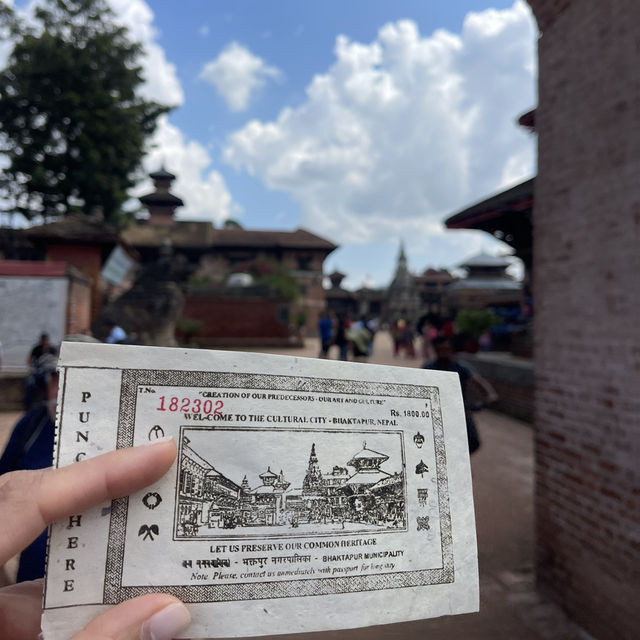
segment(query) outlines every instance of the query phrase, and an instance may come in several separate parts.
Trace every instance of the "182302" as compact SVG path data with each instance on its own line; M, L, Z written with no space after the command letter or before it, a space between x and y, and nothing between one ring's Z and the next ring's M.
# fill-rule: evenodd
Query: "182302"
M213 400L207 399L172 396L163 396L158 397L159 403L155 410L160 411L195 413L200 413L218 415L222 415L222 410L225 404L220 400Z

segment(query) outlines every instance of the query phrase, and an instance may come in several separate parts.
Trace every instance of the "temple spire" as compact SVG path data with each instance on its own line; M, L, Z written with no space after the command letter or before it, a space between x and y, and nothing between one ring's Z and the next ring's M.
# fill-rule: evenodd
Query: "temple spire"
M397 262L396 275L402 272L407 272L407 261L405 249L404 244L404 240L400 240L400 250Z
M403 239L401 242L394 277L387 291L387 321L392 324L401 319L411 325L415 324L420 314L422 307L422 302L414 276L408 270L407 258Z
M304 479L302 488L303 494L314 493L318 490L322 483L322 475L319 467L315 449L315 442L312 446L309 459L308 469Z

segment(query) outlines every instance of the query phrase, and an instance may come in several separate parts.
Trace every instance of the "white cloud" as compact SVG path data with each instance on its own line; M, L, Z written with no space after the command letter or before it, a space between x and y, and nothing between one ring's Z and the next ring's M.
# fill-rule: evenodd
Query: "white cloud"
M441 220L464 206L534 173L534 139L515 124L516 116L535 105L535 27L530 11L522 0L517 0L511 8L468 14L460 34L439 30L428 36L421 35L415 22L404 20L383 25L374 41L366 45L341 36L336 39L335 62L325 73L315 76L306 90L306 102L295 108L283 109L276 120L268 122L253 120L228 137L223 158L236 168L258 177L268 188L286 192L300 205L303 225L342 244L387 240L405 237L420 269L426 264L453 264L468 256L472 233L442 232ZM471 244L478 249L499 246L481 232Z
M268 65L260 58L243 46L236 42L232 42L223 49L217 57L205 64L201 72L200 77L213 85L223 98L231 111L237 112L246 110L255 92L266 84L267 79L278 80L282 75L279 69Z
M157 128L149 145L150 150L144 158L143 165L147 172L157 170L162 164L178 177L172 188L184 201L186 206L177 209L176 214L179 219L203 219L218 223L229 217L237 217L241 210L234 202L220 173L210 169L213 162L205 147L196 141L187 139L183 133L169 121L166 115L159 119ZM184 102L184 94L174 65L167 60L164 51L157 41L158 33L153 24L154 15L148 4L142 0L109 0L119 20L130 30L132 37L143 44L145 54L141 60L145 80L141 93L145 97L167 105L178 106ZM131 191L134 198L152 190L151 180L146 180Z
M157 171L162 165L178 177L172 187L172 192L183 199L185 206L177 209L176 214L179 219L200 219L220 223L230 217L238 217L242 211L234 202L220 173L210 169L211 159L206 149L198 141L186 140L184 134L168 120L167 116L161 116L158 122L158 127L151 142L151 149L144 159L144 167L147 172ZM137 197L153 190L150 179L137 186L132 195Z
M169 62L162 47L156 42L158 34L153 24L154 16L153 12L147 3L142 0L108 0L119 22L128 29L133 39L143 44L144 53L140 61L143 69L143 74L145 81L140 93L146 98L175 107L181 105L184 101L184 94L178 78L175 65Z

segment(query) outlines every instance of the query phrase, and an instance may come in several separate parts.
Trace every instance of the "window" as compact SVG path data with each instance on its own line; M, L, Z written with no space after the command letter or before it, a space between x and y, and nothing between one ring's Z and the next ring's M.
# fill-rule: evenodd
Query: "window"
M312 258L307 256L308 257L297 257L298 270L305 271L310 271L311 269L311 264Z

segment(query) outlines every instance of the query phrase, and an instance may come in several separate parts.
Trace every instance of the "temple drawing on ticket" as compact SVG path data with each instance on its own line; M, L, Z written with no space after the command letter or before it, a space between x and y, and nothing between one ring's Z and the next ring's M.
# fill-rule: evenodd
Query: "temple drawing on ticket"
M254 434L235 430L223 431L184 429L182 437L174 525L174 539L190 539L285 536L395 531L406 528L404 456L400 433L325 433L309 432L263 433L256 439Z

